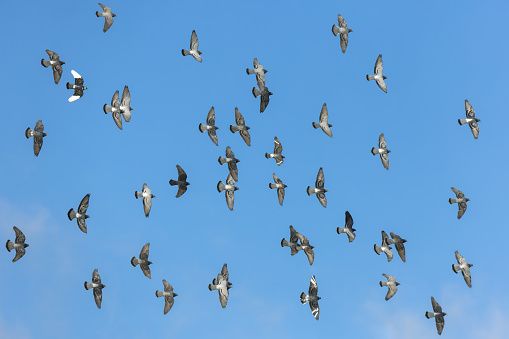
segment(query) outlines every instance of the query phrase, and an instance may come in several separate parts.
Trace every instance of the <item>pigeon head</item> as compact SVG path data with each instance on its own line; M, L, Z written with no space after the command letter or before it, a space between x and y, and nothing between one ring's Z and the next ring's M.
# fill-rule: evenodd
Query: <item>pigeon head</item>
M396 286L401 285L399 282L395 282Z
M214 126L214 129L216 130L220 129L216 126Z
M324 189L324 192L328 192L328 190L326 189Z
M64 61L60 61L61 66L62 65L66 63Z
M470 201L470 199L468 198L466 198L466 201Z
M386 79L388 78L385 76L383 76L384 81Z
M28 244L24 244L24 248L28 247L30 245ZM473 265L472 264L472 266L473 266Z
M151 198L155 198L156 196L152 194L151 193Z
M116 14L112 13L112 17L116 17Z
M186 187L187 185L191 185L190 184L189 182L185 182Z
M83 90L89 89L85 86L83 86Z
M246 130L249 130L251 128L248 126L246 126Z
M477 119L476 117L475 121L478 122L482 121L480 120L482 119Z
M134 110L134 108L130 107L129 106L129 110Z
M234 191L239 190L239 187L234 187Z
M320 300L322 298L318 296L317 295L317 300Z
M236 164L237 163L241 161L239 159L235 159Z
M103 288L105 288L107 286L103 284L99 284L101 285L98 287Z
M475 265L471 264L468 264L469 267L473 267Z
M348 31L349 33L354 31L352 30L354 29L349 29Z
M391 151L392 150L387 150L387 153L390 153Z
M179 295L177 293L173 293L173 297L174 297Z
M154 264L150 261L147 261L147 265L149 265Z
M87 219L91 217L89 215L85 215L85 219Z
M332 124L328 124L329 127L333 127L333 125Z
M285 184L283 184L283 188L286 188L288 186Z
M47 136L48 134L47 133L43 133L43 137Z

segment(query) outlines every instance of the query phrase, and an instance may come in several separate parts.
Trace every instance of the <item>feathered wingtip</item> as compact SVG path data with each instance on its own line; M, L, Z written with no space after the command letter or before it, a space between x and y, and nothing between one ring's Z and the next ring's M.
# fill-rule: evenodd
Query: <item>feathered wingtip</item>
M88 290L92 288L93 288L93 284L88 282L85 282L84 285L85 289Z
M258 88L253 87L252 91L252 95L253 94L255 98L259 96L260 96L261 93L260 90L256 89Z
M8 240L7 240L6 244L6 248L9 252L13 250L14 248L14 243L12 241Z
M457 274L460 270L460 266L455 264L452 264L452 270L455 271L453 272Z
M222 181L219 181L217 185L217 188L218 192L221 192L225 190L225 186L223 182L222 184Z
M429 319L434 317L434 313L432 312L428 312L428 310L425 314L426 318Z
M375 155L378 154L378 150L374 147L372 147L371 152L374 156Z
M76 213L72 207L68 212L67 215L69 219L70 220L74 220L72 219L76 218Z
M131 260L131 264L135 267L139 264L138 259L135 257L134 256Z
M380 246L379 246L375 244L374 247L374 251L379 255L380 255L382 251Z
M112 112L112 107L106 104L104 104L103 109L104 113L107 114Z
M227 163L226 158L220 156L218 159L218 162L222 165L226 163L226 161Z
M320 127L320 124L316 123L317 122L312 122L312 126L316 129Z
M307 189L307 193L309 197L311 195L316 192L314 190L312 187L308 186Z
M199 125L199 131L202 133L206 131L207 130L207 126L201 123Z
M32 133L33 133L32 129L30 127L26 129L25 134L25 135L27 139L31 137L32 137Z
M164 296L163 292L162 292L158 290L157 289L155 293L156 297L163 297Z
M302 304L303 304L307 303L308 299L308 297L303 291L300 296L300 300Z
M51 65L51 62L47 60L43 59L41 59L41 65L47 68L48 67Z

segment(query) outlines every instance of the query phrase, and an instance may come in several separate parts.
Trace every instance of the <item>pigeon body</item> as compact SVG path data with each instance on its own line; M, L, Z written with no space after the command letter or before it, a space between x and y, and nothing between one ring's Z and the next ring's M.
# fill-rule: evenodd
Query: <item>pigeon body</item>
M345 233L347 234L349 241L350 242L354 241L354 240L356 236L354 232L357 230L353 228L353 219L351 215L347 210L345 213L345 227L343 228L337 227L337 232L338 234Z
M139 259L135 257L134 256L131 260L131 264L135 267L139 264L143 273L146 277L151 278L151 273L149 265L153 264L152 263L152 262L148 260L150 243L148 243L143 246L139 256Z
M191 184L185 180L187 180L187 175L183 169L177 164L176 166L178 171L178 180L174 180L172 179L169 181L170 185L175 186L173 185L178 185L178 191L176 197L177 198L178 198L184 194L187 190L187 186Z
M389 161L388 154L392 151L387 149L387 146L385 138L383 133L381 133L379 137L378 149L374 147L372 148L371 153L374 155L380 154L380 157L383 165L386 170L390 169L389 168Z
M257 83L262 83L264 87L265 85L265 75L268 71L264 69L262 65L258 62L257 58L254 58L253 63L254 69L251 69L247 68L246 71L247 74L255 74L256 76Z
M339 14L338 15L338 22L339 26L333 25L332 28L332 32L335 36L340 35L340 43L343 54L344 52L345 54L349 39L348 34L348 33L353 32L353 30L348 28L346 20Z
M475 112L468 100L465 100L466 119L458 119L458 123L461 125L468 123L469 126L475 139L477 139L479 134L479 125L476 123L482 121L479 119L475 118Z
M472 287L471 280L471 276L470 267L474 266L473 265L468 263L467 262L461 255L458 251L455 251L455 256L457 261L459 265L454 264L453 263L452 268L455 273L457 273L461 270L463 276L466 283L468 287Z
M135 195L136 199L141 198L143 198L143 203L145 216L148 217L151 209L152 203L152 198L155 198L156 196L152 194L146 183L144 183L143 186L142 192L135 191Z
M171 309L174 304L174 297L179 295L178 294L173 292L173 286L170 284L164 279L162 280L164 287L164 291L162 291L156 290L155 295L156 293L156 297L164 297L165 302L164 313L165 314L167 314Z
M59 55L51 50L47 49L46 52L48 55L50 60L41 59L41 65L47 68L47 67L51 66L53 71L54 80L55 84L58 84L61 78L63 71L63 69L61 65L65 64L65 62L59 60Z
M192 55L196 61L201 62L202 62L202 58L201 56L202 52L198 50L199 43L198 40L195 30L194 29L191 36L190 45L190 50L181 49L183 50L181 51L183 56Z
M384 274L383 275L386 279L387 277L387 282L380 281L380 285L381 287L386 286L388 287L388 291L386 295L385 300L387 301L394 296L397 291L397 286L401 284L397 282L395 277Z
M387 77L382 75L383 69L382 55L380 54L377 59L375 63L374 71L374 75L366 75L366 79L369 81L370 80L375 80L380 89L387 93L387 89L386 85L384 81Z
M275 174L274 172L273 175L273 179L275 183L276 184L270 183L269 184L269 188L272 189L277 189L278 199L280 205L282 206L285 195L285 188L287 187Z
M393 252L390 250L392 249L389 245L389 239L385 231L382 231L382 244L383 245L379 246L375 244L374 247L374 251L379 255L383 252L387 255L387 259L389 263L392 259L393 257Z
M458 211L457 218L460 219L463 215L465 212L467 208L467 206L466 202L470 200L471 199L466 198L463 192L453 187L451 187L451 189L455 194L457 198L456 199L450 198L449 199L449 204L458 203Z
M90 218L90 216L86 214L89 204L89 202L90 194L87 194L81 201L78 208L78 212L76 212L72 207L68 212L68 216L69 220L77 219L77 223L80 229L83 233L87 233L87 229L86 220L88 218Z
M208 134L210 138L215 145L218 146L218 140L216 132L216 130L220 128L215 126L215 111L213 105L212 107L209 111L207 116L206 125L200 123L199 125L199 129L201 133L207 131Z
M218 182L217 187L218 192L226 191L225 192L225 194L227 205L230 210L233 210L234 202L234 191L238 190L239 188L235 186L235 181L231 173L229 173L225 184L221 181Z
M111 8L101 4L102 3L98 3L98 4L103 10L103 12L100 12L96 11L96 16L99 17L104 17L105 19L105 23L103 29L104 34L109 28L110 28L113 23L114 19L112 18L116 16L116 14L112 13Z
M274 149L273 154L265 153L265 157L268 159L273 158L276 160L276 164L279 166L283 163L285 156L282 155L283 148L281 143L277 137L274 137Z
M315 247L310 245L308 239L304 236L296 231L291 225L290 228L290 240L288 241L284 238L282 239L281 244L282 247L290 247L292 256L299 252L302 249L306 254L310 265L312 265L314 261L314 253L313 248ZM298 242L300 239L300 245Z
M120 106L120 110L123 117L126 122L129 122L131 118L131 113L130 111L135 109L132 107L130 107L131 97L130 92L128 86L124 86L124 89L122 95Z
M316 320L320 319L319 318L319 309L318 300L322 299L320 298L322 297L317 296L318 289L316 281L315 276L312 276L311 279L309 288L307 296L303 291L301 294L300 299L302 304L309 302L309 303L312 313Z
M390 232L390 235L392 239L388 239L388 244L394 244L398 253L400 257L403 262L406 262L405 249L404 243L408 241L407 240L400 237L392 232Z
M248 130L250 129L250 127L245 125L245 120L241 113L240 112L236 106L235 108L235 116L236 124L237 126L230 125L230 131L233 133L239 131L239 133L243 139L245 143L249 146L251 146L250 134Z
M38 156L42 147L43 143L43 137L47 136L48 134L44 132L44 126L41 119L36 124L33 131L29 126L25 131L25 135L27 139L31 137L33 137L33 144L34 156Z
M6 245L6 249L10 252L14 249L16 253L14 258L13 258L12 262L16 262L17 261L24 256L26 252L25 248L29 246L30 245L25 243L26 238L22 231L21 231L15 226L13 226L13 230L14 230L16 235L15 240L13 243L11 240L7 240Z
M432 296L431 298L432 305L433 309L433 312L426 312L425 314L426 318L430 319L430 318L434 317L435 319L437 331L437 332L440 336L442 332L444 327L444 316L447 314L443 312L441 307Z
M86 290L93 289L94 298L97 306L100 310L101 306L102 300L102 289L107 286L101 283L101 279L98 273L98 271L96 268L93 272L92 279L92 283L86 282L85 281L84 286Z
M228 168L233 178L233 180L238 181L238 173L237 162L240 162L240 160L236 158L234 154L229 146L228 145L225 152L226 158L220 156L217 161L222 165L226 163L227 163Z
M111 106L110 106L104 103L103 110L105 114L112 113L112 116L115 123L120 130L122 130L122 119L121 112L119 95L119 91L117 90L114 94L111 101Z
M315 129L320 128L322 129L325 134L332 138L333 137L332 132L329 128L333 126L330 124L328 124L328 112L327 107L325 102L322 107L321 112L319 118L320 123L313 122L312 124Z
M68 82L67 83L66 85L67 89L74 89L74 94L67 101L72 102L82 97L84 93L83 91L87 89L88 88L82 84L84 84L84 80L76 71L72 70L71 71L71 72L75 80L75 84L74 85Z
M229 275L226 262L222 268L221 273L218 274L217 278L213 279L212 284L209 284L208 287L210 291L214 290L218 290L219 298L222 308L225 308L227 305L229 294L229 290L232 286L232 283L229 282Z
M323 207L327 207L327 200L325 194L325 192L329 192L324 188L324 177L323 170L321 167L318 172L317 177L315 183L315 189L310 186L307 187L307 195L311 195L315 193L319 201Z

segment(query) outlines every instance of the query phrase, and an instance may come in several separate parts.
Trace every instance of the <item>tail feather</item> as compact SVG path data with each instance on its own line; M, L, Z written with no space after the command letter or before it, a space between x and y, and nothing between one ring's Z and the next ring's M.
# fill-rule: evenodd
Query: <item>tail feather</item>
M105 114L113 112L112 111L112 107L106 104L104 104L103 109L103 110Z
M135 195L136 199L141 198L143 195L143 193L136 191L135 190Z
M13 250L14 248L14 243L10 240L9 239L6 243L6 247L9 252Z
M217 188L218 192L221 192L225 190L225 186L223 182L222 184L222 181L219 181L217 185Z
M84 285L85 289L88 290L92 288L93 288L93 284L88 282L85 282Z
M68 212L68 215L67 213L69 220L74 220L72 219L76 218L76 213L72 207Z
M433 312L428 312L428 310L425 314L426 318L427 318L429 319L434 317L435 316Z
M303 304L307 303L308 299L308 297L303 291L300 296L300 300L302 304Z
M172 179L169 181L169 184L173 186L178 185L178 182Z
M460 125L462 125L467 123L466 119L458 119L459 126Z
M254 87L253 86L252 92L255 98L261 95L261 91L257 89Z
M139 264L138 259L135 257L134 256L131 260L131 264L135 267Z
M182 51L181 51L183 56L186 56L191 54L190 51L182 49Z
M73 89L73 85L68 82L66 84L66 88L69 89Z
M382 287L387 286L387 282L380 281L380 286Z
M450 198L449 199L449 203L452 204L457 202L456 199Z
M332 33L335 35L333 36L337 36L340 32L339 27L334 24L332 27Z
M452 270L457 274L460 270L460 266L455 264L452 265Z
M307 192L308 196L312 195L314 192L315 194L315 192L314 188L313 188L309 186L307 188Z
M312 122L312 126L316 129L320 127L320 124L316 123L317 122Z
M376 78L372 75L366 75L366 78L369 82L369 80L373 80Z
M96 11L96 16L99 17L103 16L101 12Z
M373 148L372 146L371 153L374 155L378 154L378 148L377 150L374 146Z
M201 123L199 125L199 129L201 133L205 132L207 130L207 126Z
M375 244L374 247L374 251L379 255L380 255L382 251L381 247Z
M209 284L208 287L210 291L218 289L217 288L215 285L211 284Z
M32 129L30 127L26 129L25 134L25 135L27 139L31 137L32 137L33 133Z
M158 290L157 289L155 293L156 297L163 297L164 294L162 294L164 293Z
M220 156L218 159L218 162L222 165L226 163L226 161L227 163L226 158Z
M265 153L265 157L268 159L270 159L270 154L269 153Z
M43 59L41 59L41 62L42 66L47 67L49 67L51 65L50 61Z
M254 74L255 72L255 70L253 69L246 68L246 72L249 76L249 74Z
M281 242L281 247L289 246L289 243L288 242L284 237Z
M345 232L344 228L338 227L337 228L337 232L338 234L345 233Z
M277 185L273 183L269 183L269 187L270 189L274 189L277 188Z
M239 132L239 128L236 126L230 125L230 131L233 133L237 132L238 130Z

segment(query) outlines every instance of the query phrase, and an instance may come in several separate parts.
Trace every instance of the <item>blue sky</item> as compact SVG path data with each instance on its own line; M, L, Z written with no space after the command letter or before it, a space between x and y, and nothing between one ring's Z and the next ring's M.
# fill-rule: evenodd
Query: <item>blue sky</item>
M13 240L15 224L23 231L30 246L22 259L11 264L14 253L2 252L0 336L8 338L162 337L189 338L291 338L308 336L358 338L426 338L437 336L434 321L423 317L431 309L430 296L434 296L447 314L442 338L504 338L509 328L507 277L504 263L507 234L506 111L507 82L504 75L508 53L506 15L509 5L498 2L402 2L272 2L159 2L148 5L130 1L105 2L117 16L109 31L102 33L104 19L94 16L99 7L94 1L4 2L2 19L4 65L0 85L3 115L0 209L0 237ZM228 170L216 161L229 145L240 161L234 212L227 209L224 194L216 192L217 181L225 181ZM131 93L132 119L121 132L101 107L127 84ZM266 84L274 94L263 115L251 91L257 80L244 72L256 56L267 70ZM407 239L405 264L396 255L392 263L374 253L372 244L381 242L380 231L393 232ZM291 224L315 246L315 263L310 267L303 252L291 257L289 248L280 248L281 238L288 238ZM216 293L206 287L227 262L233 286L227 308L222 310ZM308 306L300 303L299 294L307 290L311 276L315 274L320 294L320 321L315 321ZM87 193L91 193L87 235L66 215ZM57 52L66 64L59 86L54 84L51 70L39 65L47 49ZM42 118L47 136L38 158L33 155L32 140L25 140L24 130ZM465 117L464 100L468 99L481 120L479 140L475 140L467 126L459 126L456 119ZM471 290L451 269L456 249L473 265ZM340 12L353 30L346 54L341 53L339 39L330 32ZM71 68L83 76L88 89L80 100L69 104L65 82L72 82ZM104 283L102 310L97 309L91 292L82 287L97 267ZM328 205L324 210L315 196L307 197L306 186L313 185L320 166L324 171ZM251 148L229 130L237 106L251 131ZM219 147L198 131L211 106L215 106ZM388 95L364 77L371 73L378 54L383 55ZM164 302L153 293L162 289L162 278L171 283L179 295L170 313L163 315ZM370 152L382 131L391 150L389 172ZM129 263L149 241L152 280ZM456 220L457 206L448 204L453 185L471 199L462 220ZM180 199L168 181L177 177L176 163L186 170L191 187ZM149 219L144 217L142 202L133 197L145 182L156 196ZM326 101L334 139L311 127ZM343 224L346 209L352 214L358 234L353 244L335 230ZM188 47L193 28L197 33L204 63L182 56L180 50ZM379 288L382 273L396 276L401 285L392 300L385 301L386 288ZM288 185L283 207L278 205L276 192L268 188L273 172ZM286 159L281 167L263 154L272 151L274 135L282 142Z

